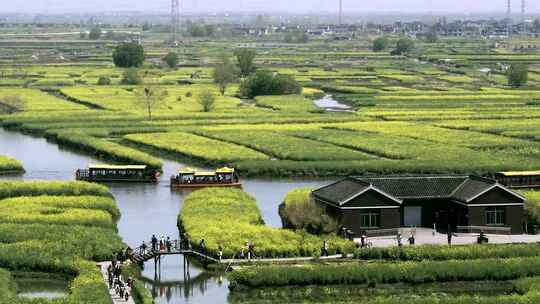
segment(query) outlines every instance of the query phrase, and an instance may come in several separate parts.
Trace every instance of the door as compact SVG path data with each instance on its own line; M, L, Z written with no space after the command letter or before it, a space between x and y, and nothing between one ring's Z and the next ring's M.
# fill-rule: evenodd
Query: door
M413 206L411 207L404 207L404 226L409 227L421 227L422 225L422 207Z

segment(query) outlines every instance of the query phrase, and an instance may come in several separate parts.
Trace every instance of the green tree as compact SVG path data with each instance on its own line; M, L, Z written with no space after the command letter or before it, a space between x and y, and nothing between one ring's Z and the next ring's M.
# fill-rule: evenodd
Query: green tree
M538 18L534 20L532 27L533 31L537 33L540 33L540 18Z
M275 74L272 72L264 70L259 70L242 81L240 88L240 94L248 98L253 98L257 96L268 95L278 95L297 94L301 93L302 89L300 85L292 76Z
M235 67L230 60L226 55L222 55L221 60L214 69L213 73L213 77L214 83L218 85L221 93L223 96L229 84L235 82L237 79L237 72Z
M166 97L168 96L168 92L164 90L154 87L146 87L135 91L137 105L141 106L146 110L149 120L152 120L152 116L154 111L158 108L165 105L166 101Z
M386 37L377 37L373 42L373 46L372 48L374 52L379 52L383 51L388 47L389 41Z
M113 53L113 60L115 65L119 67L139 67L143 64L145 57L144 50L142 46L136 43L122 43L116 47Z
M179 60L178 54L175 52L169 52L163 59L163 60L167 65L167 66L171 68L175 68L178 66Z
M512 64L507 71L507 73L508 85L514 88L518 88L527 84L528 80L528 66L523 64Z
M437 43L439 39L439 37L437 31L433 30L427 33L425 38L427 43Z
M238 66L240 73L241 77L247 77L256 70L255 63L255 59L257 54L255 50L247 48L239 48L234 51L234 55L236 56L238 62Z
M197 98L198 103L203 107L203 111L206 112L211 112L215 107L215 102L216 98L214 94L211 91L207 90L199 94Z
M100 38L102 34L102 30L98 27L94 27L90 32L89 35L89 39L92 40L96 40L100 39Z
M142 78L139 74L136 68L131 68L124 71L121 83L127 85L138 85L143 83L143 79Z
M396 53L401 54L407 54L414 50L415 46L415 44L413 40L409 38L403 38L398 40L396 48Z

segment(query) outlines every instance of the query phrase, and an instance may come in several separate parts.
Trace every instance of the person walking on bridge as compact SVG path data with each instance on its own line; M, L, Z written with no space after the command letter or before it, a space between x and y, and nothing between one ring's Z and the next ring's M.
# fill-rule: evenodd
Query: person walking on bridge
M156 236L154 235L156 234L152 235L151 244L152 242L152 251L155 251L153 252L157 251L157 245L158 241Z
M206 249L205 240L203 239L202 238L199 245L201 253L201 254L206 255Z

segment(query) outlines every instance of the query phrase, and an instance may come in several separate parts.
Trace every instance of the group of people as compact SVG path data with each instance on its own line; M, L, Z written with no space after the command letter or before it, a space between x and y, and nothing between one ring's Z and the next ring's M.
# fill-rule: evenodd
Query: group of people
M176 240L172 242L169 236L165 238L163 234L159 240L158 239L155 234L153 234L150 243L150 249L146 242L143 241L143 242L140 248L140 254L142 255L146 255L149 251L147 250L150 250L154 252L163 251L171 252L174 248L178 248L178 245Z
M414 233L411 233L408 239L407 238L409 245L414 246L416 242L416 238ZM398 232L396 238L397 243L398 247L402 247L403 245L403 238L400 232Z
M240 259L246 259L250 260L254 258L255 258L255 246L252 241L247 241L243 247L241 248L240 255Z
M107 269L107 273L108 279L109 289L113 290L114 288L116 294L121 298L128 301L130 296L133 285L133 279L129 278L124 282L121 271L121 262L118 262L114 259Z

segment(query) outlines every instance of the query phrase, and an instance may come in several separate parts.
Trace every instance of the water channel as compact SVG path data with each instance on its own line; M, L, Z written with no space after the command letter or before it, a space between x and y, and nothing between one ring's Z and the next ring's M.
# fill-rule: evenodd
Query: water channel
M170 189L166 178L185 165L177 162L164 160L164 176L159 184L108 184L115 197L122 215L118 225L119 233L125 242L132 247L138 247L144 240L148 240L152 234L169 236L173 239L178 236L176 221L184 199L189 193ZM93 157L61 148L43 139L5 130L0 128L0 154L16 158L22 162L27 172L16 179L33 180L74 180L74 171L78 168L85 168L91 163L103 163ZM157 303L179 303L227 303L228 290L226 280L218 276L209 275L194 266L190 267L191 281L184 282L182 257L170 256L163 259L160 280L156 281L152 262L146 265L143 275L148 288L154 293ZM318 187L329 181L317 180L244 179L244 190L256 198L266 224L270 226L281 227L281 221L278 215L278 206L288 191L301 187Z

